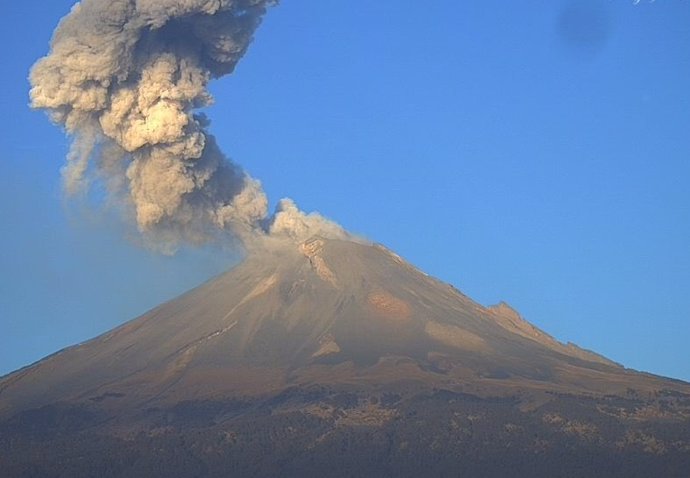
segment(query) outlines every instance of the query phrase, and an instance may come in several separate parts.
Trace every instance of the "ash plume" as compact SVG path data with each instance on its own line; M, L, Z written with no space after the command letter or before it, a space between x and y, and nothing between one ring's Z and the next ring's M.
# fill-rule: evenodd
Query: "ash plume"
M297 239L314 232L345 234L340 227L317 215L305 215L290 202L280 204L276 216L268 217L268 201L259 183L224 155L207 129L209 122L205 116L194 111L213 103L207 88L210 81L232 72L246 51L263 16L277 0L82 0L60 23L53 36L49 54L34 65L30 75L32 107L46 110L53 122L63 127L73 141L62 173L65 190L70 195L87 190L94 179L104 184L111 200L130 213L147 243L159 249L173 251L181 243L201 244L229 235L248 245L266 235Z
M291 239L297 242L303 241L314 235L333 238L340 238L349 237L349 234L339 225L317 213L304 214L291 199L285 198L280 201L274 215L271 219L270 225L268 231L272 237L283 237Z

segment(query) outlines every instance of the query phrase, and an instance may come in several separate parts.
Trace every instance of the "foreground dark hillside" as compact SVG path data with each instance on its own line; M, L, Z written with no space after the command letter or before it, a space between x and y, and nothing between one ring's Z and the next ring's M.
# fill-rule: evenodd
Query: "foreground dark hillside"
M108 417L95 408L50 406L23 414L2 424L0 439L0 468L3 477L306 477L417 477L421 476L476 477L687 477L690 466L690 396L664 392L653 397L587 397L546 395L542 405L524 402L519 396L494 398L435 390L412 395L407 391L353 392L317 388L310 390L289 390L276 397L260 401L185 402L168 409L152 408L127 417Z

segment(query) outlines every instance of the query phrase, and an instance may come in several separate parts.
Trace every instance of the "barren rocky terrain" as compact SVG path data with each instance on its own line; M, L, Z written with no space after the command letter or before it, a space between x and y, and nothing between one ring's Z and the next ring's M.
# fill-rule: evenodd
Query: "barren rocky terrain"
M690 469L690 384L634 371L572 344L563 344L527 322L506 303L484 308L452 287L421 272L381 245L316 238L294 247L278 246L250 256L231 271L91 341L71 347L0 379L0 468L3 476L107 477L276 476L402 476L687 477Z

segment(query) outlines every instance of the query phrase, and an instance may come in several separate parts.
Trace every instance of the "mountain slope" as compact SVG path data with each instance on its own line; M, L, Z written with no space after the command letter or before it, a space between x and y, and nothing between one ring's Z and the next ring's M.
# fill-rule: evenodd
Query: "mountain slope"
M361 446L360 457L384 453L375 442L385 436L387 460L414 442L422 462L451 443L468 448L474 460L496 455L512 463L524 453L544 455L536 463L546 469L557 463L554 452L575 458L586 452L597 464L615 451L624 463L638 463L634 468L620 466L631 477L640 470L658 469L661 456L669 473L690 460L690 384L628 370L600 355L557 341L524 320L506 304L485 308L448 285L424 274L382 246L316 237L299 245L274 247L252 255L227 273L95 339L64 350L0 380L0 430L19 453L0 456L0 462L20 474L35 466L54 466L49 457L34 461L35 431L49 435L56 449L77 449L118 476L158 476L132 468L125 457L121 466L103 464L104 457L124 453L136 441L138 460L162 460L151 447L183 438L223 456L215 466L209 456L195 454L189 463L202 463L202 475L222 476L224 459L246 468L248 474L275 475L279 462L291 461L296 476L311 468L303 462L316 449L328 457L351 438ZM418 465L389 465L381 470L373 465L357 473L403 476ZM267 470L246 461L265 446L278 450L263 456ZM96 435L105 442L89 452ZM179 469L170 476L197 476ZM300 431L294 436L285 435L285 427ZM257 443L255 432L270 437ZM489 453L481 443L498 446ZM443 467L459 465L449 458ZM93 474L96 465L82 468ZM447 439L442 446L434 437Z

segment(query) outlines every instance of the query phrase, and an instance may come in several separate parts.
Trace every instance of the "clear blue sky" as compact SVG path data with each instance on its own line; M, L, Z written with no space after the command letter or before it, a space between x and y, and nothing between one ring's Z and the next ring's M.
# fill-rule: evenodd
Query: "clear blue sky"
M208 112L222 148L263 183L273 203L285 195L294 198L304 210L318 210L352 230L388 246L422 269L454 285L485 305L506 299L529 320L563 341L572 341L635 368L690 381L690 2L683 0L606 0L517 2L437 0L423 4L406 0L367 2L285 0L267 16L250 51L234 75L212 85L217 102ZM28 110L28 71L32 63L47 52L50 35L59 18L68 12L72 0L53 0L40 4L13 1L5 7L0 31L2 54L0 90L3 171L0 192L0 375L64 347L90 338L203 281L233 263L232 254L215 251L186 251L174 258L156 256L131 245L118 221L62 199L59 182L68 140L41 113Z

